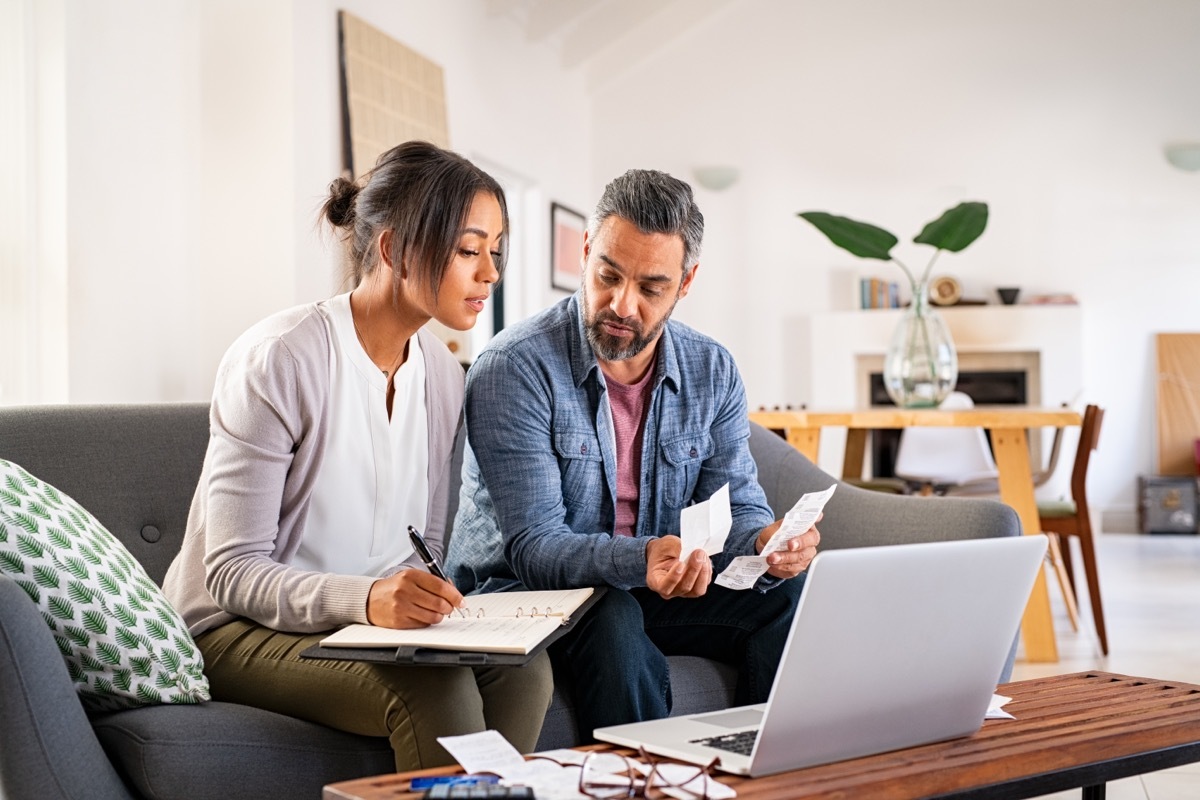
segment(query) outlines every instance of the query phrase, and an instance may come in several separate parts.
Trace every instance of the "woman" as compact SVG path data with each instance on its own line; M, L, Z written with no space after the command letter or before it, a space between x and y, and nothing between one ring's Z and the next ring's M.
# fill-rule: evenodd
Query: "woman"
M414 553L405 529L410 525L421 531L439 559L444 550L452 449L461 418L463 371L444 345L421 327L432 318L456 330L472 327L503 267L507 219L503 192L492 177L457 155L418 141L386 151L359 184L340 179L332 184L322 217L346 233L356 286L350 293L272 315L243 334L226 353L218 370L212 405L210 441L181 551L168 572L164 587L202 649L214 698L257 706L359 734L389 737L399 772L453 762L435 738L494 728L523 752L533 751L553 685L545 654L524 668L410 667L298 658L331 628L354 622L406 629L434 624L463 601L453 585L428 573Z

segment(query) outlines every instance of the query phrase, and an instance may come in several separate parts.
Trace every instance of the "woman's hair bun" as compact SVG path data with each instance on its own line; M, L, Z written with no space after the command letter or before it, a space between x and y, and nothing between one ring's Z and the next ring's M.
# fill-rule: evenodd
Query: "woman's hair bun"
M323 210L324 217L335 227L344 228L352 226L355 219L355 201L360 190L358 185L344 177L339 177L330 184L329 191L329 196L324 205Z

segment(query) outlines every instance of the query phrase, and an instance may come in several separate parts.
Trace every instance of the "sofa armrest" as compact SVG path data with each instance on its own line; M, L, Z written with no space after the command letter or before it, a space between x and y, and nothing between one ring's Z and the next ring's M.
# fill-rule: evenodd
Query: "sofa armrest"
M16 800L35 797L50 800L133 800L131 795L106 756L83 709L52 636L34 603L14 581L0 574L0 742L0 796Z

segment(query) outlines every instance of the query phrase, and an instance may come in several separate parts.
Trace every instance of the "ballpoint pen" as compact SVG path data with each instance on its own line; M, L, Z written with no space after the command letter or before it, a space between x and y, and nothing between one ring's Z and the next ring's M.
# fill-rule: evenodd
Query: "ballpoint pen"
M407 530L414 549L421 560L426 566L431 574L445 581L450 582L425 541L423 537L413 526L409 525Z

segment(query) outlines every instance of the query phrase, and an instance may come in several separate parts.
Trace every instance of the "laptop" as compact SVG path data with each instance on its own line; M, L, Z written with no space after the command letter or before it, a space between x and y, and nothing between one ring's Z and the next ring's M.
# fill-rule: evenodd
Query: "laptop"
M595 739L705 765L719 757L718 770L754 777L970 735L980 729L1047 548L1045 535L1024 536L821 551L811 564L769 698L765 704L595 729Z

